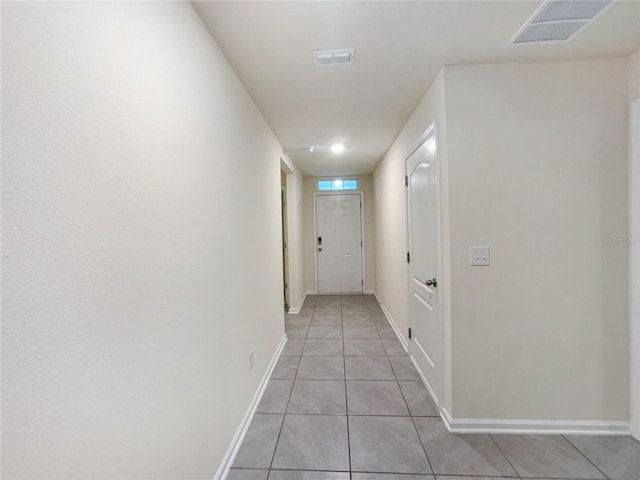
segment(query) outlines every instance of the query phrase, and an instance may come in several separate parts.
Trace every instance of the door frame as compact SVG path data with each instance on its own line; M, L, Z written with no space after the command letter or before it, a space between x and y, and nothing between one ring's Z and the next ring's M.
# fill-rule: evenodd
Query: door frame
M629 285L630 351L630 432L636 439L640 440L640 98L630 103L629 114L630 159L629 170Z
M435 120L416 141L404 157L404 165L405 179L408 179L408 173L407 164L410 157L431 137L435 137L436 143L436 150L433 155L437 166L436 219L436 250L437 263L436 272L439 287L444 287L445 283L442 276L443 268L441 193L441 182L440 143L437 125ZM447 390L445 371L445 363L446 353L444 315L445 295L444 288L439 288L439 303L438 320L442 326L442 357L440 361L441 369L442 392L443 397ZM405 183L406 220L407 252L412 252L410 219L411 215L411 204L409 196L409 184ZM407 341L410 356L431 396L440 410L444 398L438 398L414 359L411 350L412 339ZM408 327L412 327L410 312L411 291L411 266L409 261L407 267L407 313Z
M317 198L321 196L354 195L359 195L361 207L360 210L361 232L361 239L362 243L361 248L361 264L362 286L362 293L366 292L365 263L365 252L366 244L365 237L364 214L364 198L362 190L336 190L334 191L317 191L313 193L313 240L314 262L315 273L314 277L315 283L315 293L319 295L318 274L318 252L316 244L317 234Z
M282 248L283 254L283 273L285 310L289 309L291 303L288 285L289 281L289 275L288 234L287 189L286 185L281 187L281 202L282 224L282 236L283 244Z

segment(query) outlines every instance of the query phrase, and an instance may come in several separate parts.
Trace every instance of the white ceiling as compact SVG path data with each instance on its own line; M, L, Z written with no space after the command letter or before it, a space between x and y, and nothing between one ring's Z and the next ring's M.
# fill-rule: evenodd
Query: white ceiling
M619 1L567 44L504 47L540 5L542 1L394 1L218 2L195 2L194 6L290 156L305 175L334 175L367 173L373 170L391 144L443 65L509 62L529 62L627 55L640 47L640 1ZM354 65L316 66L312 60L312 49L356 48ZM327 146L342 141L347 148L340 156L319 148L311 154L303 149L309 146Z

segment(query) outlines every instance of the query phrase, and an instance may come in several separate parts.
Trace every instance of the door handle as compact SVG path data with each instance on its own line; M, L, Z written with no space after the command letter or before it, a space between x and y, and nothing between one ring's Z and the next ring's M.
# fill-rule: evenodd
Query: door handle
M322 247L319 247L318 250L320 253L322 251Z
M433 286L435 289L437 286L437 281L435 278L431 280L428 280L424 283L428 286Z

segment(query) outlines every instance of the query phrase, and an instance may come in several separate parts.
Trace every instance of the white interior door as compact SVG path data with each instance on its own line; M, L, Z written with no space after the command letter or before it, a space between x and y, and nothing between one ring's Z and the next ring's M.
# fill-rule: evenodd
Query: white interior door
M409 264L409 323L411 330L410 352L419 366L436 398L440 400L443 389L443 354L444 342L440 300L442 287L438 277L439 268L440 244L438 168L436 157L436 139L433 128L424 141L407 159L407 176L408 226L410 259Z
M318 293L357 293L363 291L362 270L361 199L360 194L316 195L316 234Z

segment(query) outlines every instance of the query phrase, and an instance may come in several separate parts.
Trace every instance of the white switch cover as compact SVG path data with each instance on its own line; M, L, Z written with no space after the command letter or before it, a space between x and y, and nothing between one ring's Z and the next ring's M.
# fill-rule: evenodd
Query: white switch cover
M486 266L490 265L490 248L487 246L477 246L473 247L470 247L470 266Z

